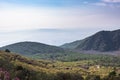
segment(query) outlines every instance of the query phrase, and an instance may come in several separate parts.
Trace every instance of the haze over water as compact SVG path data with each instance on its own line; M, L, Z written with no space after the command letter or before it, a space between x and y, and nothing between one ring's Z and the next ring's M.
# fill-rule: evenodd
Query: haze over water
M2 46L10 44L17 42L26 41L35 41L48 44L55 45L61 45L67 42L71 42L73 41L82 39L102 30L112 30L119 29L120 27L120 0L0 0L0 46Z

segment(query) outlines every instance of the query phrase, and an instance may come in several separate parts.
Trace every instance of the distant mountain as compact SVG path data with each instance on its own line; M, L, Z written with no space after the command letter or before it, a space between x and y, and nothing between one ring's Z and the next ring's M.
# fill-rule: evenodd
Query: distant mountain
M12 52L19 53L24 55L37 54L43 53L41 54L48 53L63 53L64 51L64 49L54 46L44 44L35 42L21 42L13 44L7 46L1 47L0 50L6 50L7 49L11 51Z
M82 40L74 41L75 42L65 44L60 47L68 49L83 50L92 50L105 52L110 51L115 51L120 49L120 28L119 30L111 31L101 31L93 35Z

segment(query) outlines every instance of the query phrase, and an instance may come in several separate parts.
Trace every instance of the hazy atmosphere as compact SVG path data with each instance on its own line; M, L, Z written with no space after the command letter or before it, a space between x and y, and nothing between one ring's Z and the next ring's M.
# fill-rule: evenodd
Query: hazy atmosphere
M120 80L120 0L0 0L0 80Z
M112 30L119 29L120 23L120 0L0 0L0 38L1 36L0 43L1 41L0 46L22 41L34 41L55 45L61 45L67 42L71 42L75 40L79 40L89 36L101 30Z

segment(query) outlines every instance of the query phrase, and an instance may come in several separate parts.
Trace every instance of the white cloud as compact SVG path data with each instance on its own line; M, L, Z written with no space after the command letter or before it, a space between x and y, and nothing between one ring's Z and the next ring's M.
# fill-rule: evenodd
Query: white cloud
M98 2L96 3L92 3L92 5L101 6L107 6L107 4L102 2Z
M34 41L51 44L55 44L59 45L69 41L79 40L88 36L100 30L105 30L118 29L120 25L120 16L115 14L117 13L115 10L111 11L112 10L110 7L110 11L106 11L108 10L102 8L103 10L101 11L100 9L101 7L94 10L94 8L93 7L85 8L77 7L57 8L39 7L32 7L28 6L11 4L7 3L0 3L0 38L1 36L0 43L1 41L0 46L2 45L6 45L11 43L31 40L29 41ZM76 28L76 30L75 31L67 32L67 31L56 33L58 32L50 31L52 32L47 31L47 33L43 32L28 32L25 29L37 29L40 28L47 28L52 29L50 28L62 29L67 28L67 29L71 28ZM107 4L105 3L97 3L96 5L104 6ZM14 29L16 33L12 33ZM17 31L15 30L20 30L22 31ZM96 7L95 5L94 7ZM74 29L70 29L72 30ZM23 31L25 30L25 32ZM17 37L19 38L16 38Z
M100 6L104 7L115 8L120 8L120 0L101 0L100 2L92 3L92 5Z
M104 2L115 3L120 3L120 0L101 0Z
M120 19L111 17L105 14L99 14L93 11L88 10L90 9L74 8L51 8L45 7L47 8L39 7L33 7L25 6L10 4L1 4L0 11L0 31L21 30L24 29L47 28L92 28L97 27L116 26L120 26L120 22L119 24Z

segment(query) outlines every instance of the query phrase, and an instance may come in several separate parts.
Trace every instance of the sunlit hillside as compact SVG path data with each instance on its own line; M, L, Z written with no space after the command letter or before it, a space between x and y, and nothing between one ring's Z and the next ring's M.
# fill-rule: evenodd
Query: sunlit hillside
M17 54L12 54L14 53L8 52L0 51L0 67L1 71L6 72L9 74L8 79L9 80L13 80L11 79L18 78L20 80L91 80L95 80L97 79L93 79L92 78L99 78L97 80L101 80L104 78L107 78L105 80L109 80L114 77L115 78L117 78L114 80L118 80L119 78L119 71L120 67L118 66L113 65L113 66L108 65L108 66L97 64L97 58L95 61L94 59L88 60L83 60L68 62L61 61L57 61L51 60L52 61L42 60L34 60L21 56ZM1 80L2 79L6 77L6 74L4 74L1 72L0 73L4 76L0 76ZM88 79L86 78L90 77L91 79ZM107 76L111 76L111 77L107 77ZM95 62L96 60L96 64ZM104 64L104 61L103 62ZM116 74L113 74L114 73Z

